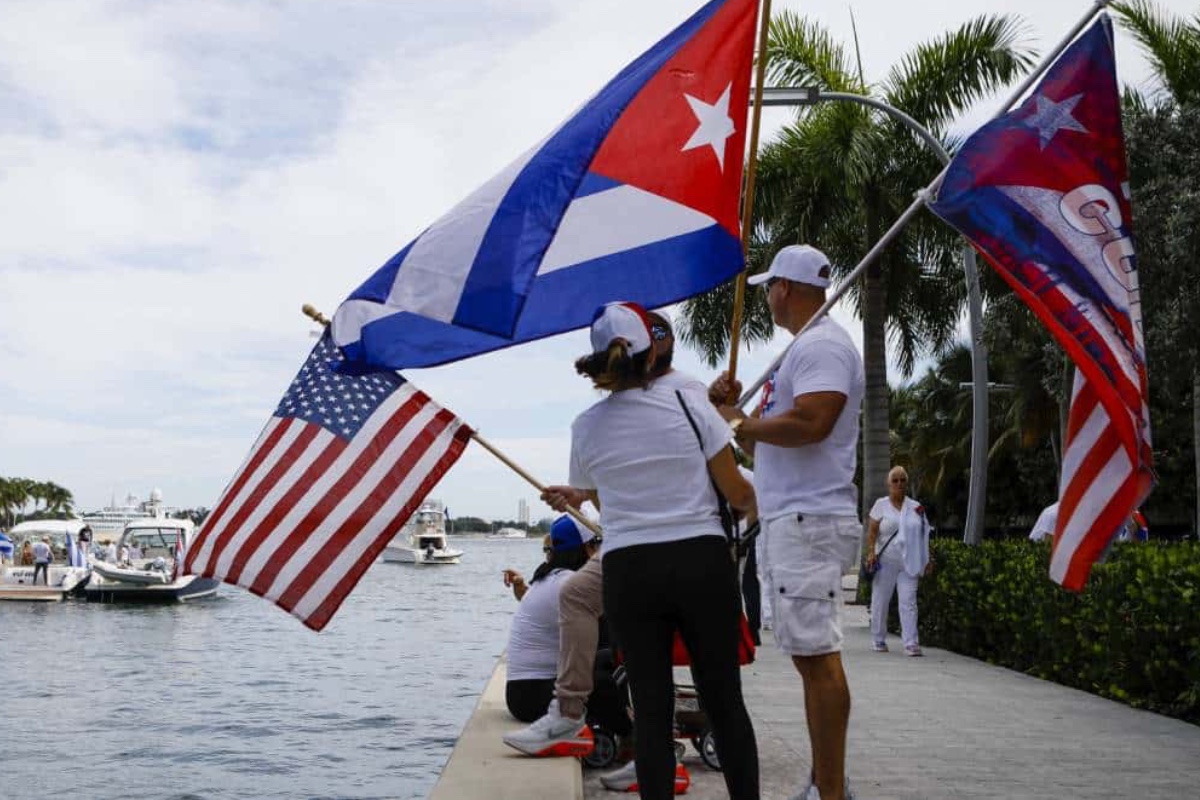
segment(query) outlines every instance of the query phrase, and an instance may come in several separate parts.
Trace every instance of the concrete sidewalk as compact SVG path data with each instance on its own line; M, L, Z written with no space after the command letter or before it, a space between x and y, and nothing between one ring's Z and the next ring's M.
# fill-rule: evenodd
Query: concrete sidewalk
M890 637L891 653L872 653L865 607L847 607L844 657L853 699L847 762L852 785L860 800L924 800L976 798L1200 798L1200 727L1128 707L1112 701L944 651L926 648L924 658L906 658L896 637ZM798 791L809 771L810 749L805 726L802 685L789 660L777 650L767 632L756 662L743 670L744 695L754 721L759 749L763 800L781 800ZM728 797L720 774L707 768L689 744L685 761L694 782L686 797L696 800ZM584 796L592 800L621 797L601 787L598 772L584 771Z

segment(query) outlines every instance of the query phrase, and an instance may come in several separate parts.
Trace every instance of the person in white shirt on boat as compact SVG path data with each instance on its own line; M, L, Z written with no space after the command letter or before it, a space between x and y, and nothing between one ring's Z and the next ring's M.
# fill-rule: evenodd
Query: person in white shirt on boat
M113 540L109 539L104 541L105 547L103 560L114 565L118 563L118 552L116 544Z
M54 559L49 536L43 536L41 540L35 543L32 548L34 560L34 574L32 583L36 586L39 573L42 574L44 583L48 586L48 568Z

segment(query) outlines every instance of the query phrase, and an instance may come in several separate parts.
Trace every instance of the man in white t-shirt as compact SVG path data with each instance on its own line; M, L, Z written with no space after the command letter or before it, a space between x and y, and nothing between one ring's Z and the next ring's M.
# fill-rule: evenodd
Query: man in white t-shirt
M810 785L797 797L808 800L837 800L851 797L844 767L850 695L841 659L841 577L855 562L860 530L855 474L860 408L866 384L861 356L845 329L825 315L792 342L779 367L764 387L760 405L752 418L730 405L720 408L733 427L739 444L755 457L754 482L763 529L762 567L773 587L773 631L778 646L790 656L803 681L813 765ZM796 335L824 303L831 270L827 256L809 245L783 247L766 271L749 279L750 284L763 286L774 323ZM741 392L741 387L723 375L712 385L709 398L721 403Z

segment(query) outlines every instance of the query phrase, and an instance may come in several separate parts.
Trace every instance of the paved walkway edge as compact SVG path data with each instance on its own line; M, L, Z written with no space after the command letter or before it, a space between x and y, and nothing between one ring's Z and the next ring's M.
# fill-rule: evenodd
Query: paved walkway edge
M506 662L502 656L457 742L430 796L432 800L583 800L583 788L580 761L574 758L557 758L537 759L524 756L502 743L503 733L524 727L508 713L505 702Z

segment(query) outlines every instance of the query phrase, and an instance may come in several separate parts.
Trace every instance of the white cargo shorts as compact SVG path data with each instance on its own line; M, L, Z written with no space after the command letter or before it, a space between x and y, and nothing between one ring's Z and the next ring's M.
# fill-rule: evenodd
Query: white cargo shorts
M840 651L843 643L842 622L842 576L854 567L862 527L855 516L789 515L767 521L763 535L763 568L772 588L772 625L777 644L783 652L795 656L816 656Z

